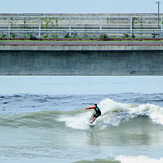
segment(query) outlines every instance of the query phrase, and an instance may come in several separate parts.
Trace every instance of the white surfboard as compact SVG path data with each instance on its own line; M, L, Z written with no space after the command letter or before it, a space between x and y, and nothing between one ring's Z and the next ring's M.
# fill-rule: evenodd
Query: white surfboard
M89 121L88 125L91 127L95 126L95 124L94 123L90 123Z

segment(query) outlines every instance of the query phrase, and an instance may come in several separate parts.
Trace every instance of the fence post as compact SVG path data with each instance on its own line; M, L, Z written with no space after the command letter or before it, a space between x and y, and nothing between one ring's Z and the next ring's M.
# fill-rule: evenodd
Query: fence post
M162 22L163 24L162 20L162 16L161 19L161 35L160 35L162 39Z
M100 17L100 35L102 31L102 17Z
M69 36L71 36L71 17L69 17Z
M12 18L8 17L8 38L10 38L10 34L11 26L11 19Z
M41 38L41 17L39 17L39 38Z
M133 30L132 28L134 27L132 27L133 25L132 26L133 18L134 17L130 17L130 37L131 37L133 33L132 34Z

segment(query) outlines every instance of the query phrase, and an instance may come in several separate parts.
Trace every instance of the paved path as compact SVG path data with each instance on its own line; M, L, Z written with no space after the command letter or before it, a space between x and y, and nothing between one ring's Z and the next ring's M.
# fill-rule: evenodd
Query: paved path
M39 46L43 45L41 46L163 46L163 42L161 41L147 41L149 42L142 41L138 42L138 41L123 42L117 41L118 42L110 41L101 41L97 42L91 41L93 42L88 41L84 42L78 42L62 41L0 41L0 45L7 46L7 45L14 46L22 46L24 45Z

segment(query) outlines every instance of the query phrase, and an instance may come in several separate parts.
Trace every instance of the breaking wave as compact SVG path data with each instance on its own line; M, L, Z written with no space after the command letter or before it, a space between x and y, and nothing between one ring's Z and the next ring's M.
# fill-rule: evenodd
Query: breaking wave
M85 160L74 162L75 163L100 163L98 162L103 163L161 163L163 162L163 158L158 159L154 158L152 158L145 156L142 155L138 156L124 156L110 157L106 159L100 159L90 160L92 161Z
M107 127L108 126L119 126L121 123L126 122L127 122L132 119L139 117L149 117L150 119L153 123L163 125L163 108L160 107L152 104L143 104L138 106L133 104L126 104L117 102L112 100L108 98L109 99L102 100L99 105L100 108L102 113L100 117L98 118L97 119L95 123L103 128ZM79 129L85 129L89 128L88 123L91 117L92 113L92 111L86 111L84 112L79 114L71 115L62 115L59 117L59 121L61 121L65 122L67 126L72 128Z
M120 163L127 163L125 162L129 163L127 162L132 163L139 163L137 162L142 163L162 163L163 162L163 158L158 159L152 158L150 158L146 156L118 156L116 159L120 161Z
M57 125L59 125L63 127L67 127L75 129L80 129L82 130L89 129L89 127L88 123L92 118L93 111L91 110L87 110L83 109L74 111L45 111L28 113L20 114L12 114L0 115L0 126L9 126L18 127L22 126L31 127L43 127L48 128L48 127L52 128ZM163 108L159 106L152 104L143 104L138 106L134 104L128 104L117 102L108 98L103 100L98 104L100 108L102 113L100 117L95 121L96 127L105 128L109 126L119 126L124 123L128 124L130 120L135 120L135 125L137 125L136 122L137 124L136 118L140 118L144 119L147 117L150 121L150 122L154 124L163 125Z

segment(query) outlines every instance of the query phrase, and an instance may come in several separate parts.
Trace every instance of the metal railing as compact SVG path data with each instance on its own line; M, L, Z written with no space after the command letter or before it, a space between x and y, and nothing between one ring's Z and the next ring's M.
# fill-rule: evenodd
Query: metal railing
M68 34L68 37L70 37L74 35L76 35L79 37L83 37L85 36L90 37L94 35L96 37L100 35L101 34L106 34L112 36L122 36L126 34L130 37L131 37L134 35L140 35L137 37L145 36L143 35L148 35L148 37L158 35L162 38L162 34L163 34L161 29L131 29L133 30L127 29L105 29L101 30L95 29L70 29L72 30L66 29L9 29L0 29L0 33L3 34L8 34L6 35L8 36L4 35L4 37L12 38L11 37L17 37L21 38L26 37L34 37L41 38L46 36L47 34L47 37L61 37L67 34ZM13 35L14 33L14 36Z
M6 18L0 17L0 20L5 19L8 24L6 28L2 27L0 27L0 37L9 37L7 38L16 37L25 37L32 36L40 38L47 36L45 37L62 37L67 34L71 37L75 35L76 36L81 37L85 35L89 36L93 35L97 37L98 36L104 33L110 36L117 36L119 37L124 35L125 34L131 37L134 35L138 37L146 36L148 37L152 37L156 35L157 35L162 38L162 23L161 23L160 28L160 29L148 27L148 23L145 28L144 30L143 25L143 20L144 22L148 19L139 17L138 18L130 17L120 17L116 18L110 17L88 17L90 18L84 17L34 17L30 18L26 17L22 18L14 17L8 17ZM14 20L23 21L32 20L32 18L36 20L37 27L27 27L27 25L23 27L18 28L19 24L14 26L12 22L10 21ZM60 26L46 26L47 21L46 23L42 21L46 19L50 19L56 22L56 24L58 20L63 21L69 21L64 24L60 23ZM113 25L115 27L109 27L109 25L103 22L107 20L105 19L113 21L114 19L118 21ZM128 25L127 23L128 28L124 28L124 29L119 25L115 24L118 23L123 23L123 20L128 21ZM71 22L76 20L77 21L84 22L81 24L77 24L77 25L73 22ZM148 18L149 19L153 19L156 23L158 19L152 17L153 18ZM95 21L95 22L90 29L91 23L91 22ZM142 24L138 24L140 20ZM137 27L133 27L136 23ZM162 18L161 16L160 21L162 22ZM137 22L134 24L135 19ZM157 22L155 25L153 26L157 26ZM87 25L89 27L86 27L86 23ZM85 21L88 20L88 22Z

